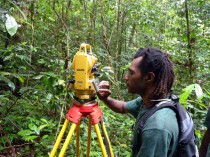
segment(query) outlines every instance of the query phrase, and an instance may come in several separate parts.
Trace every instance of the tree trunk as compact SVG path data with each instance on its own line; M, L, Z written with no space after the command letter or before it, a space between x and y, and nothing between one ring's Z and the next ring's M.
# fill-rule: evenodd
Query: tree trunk
M35 11L36 0L32 1L31 4L30 8L31 14L31 26L32 32L31 41L31 45L34 46L34 25Z
M98 8L97 2L99 2L97 0L93 0L93 4L92 13L93 13L91 19L91 25L92 31L93 29L91 36L92 34L92 44L95 45L95 34L96 30L95 27L96 29L96 24L97 10L96 8Z
M125 27L125 21L126 13L124 10L121 16L120 31L118 43L118 50L116 56L117 63L120 63L121 61L121 56L123 44L124 38L123 33L124 35ZM119 70L117 75L116 75L119 81L120 77L120 72Z
M134 36L136 28L136 23L133 23L130 36L129 39L129 46L133 46L134 42Z
M185 0L185 7L186 15L186 19L187 29L186 27L187 31L186 29L187 36L188 46L187 44L188 52L188 57L189 73L189 78L190 78L194 77L192 76L193 68L193 61L192 56L193 58L192 46L190 40L191 42L190 35L191 32L190 31L189 16L188 5L188 0Z

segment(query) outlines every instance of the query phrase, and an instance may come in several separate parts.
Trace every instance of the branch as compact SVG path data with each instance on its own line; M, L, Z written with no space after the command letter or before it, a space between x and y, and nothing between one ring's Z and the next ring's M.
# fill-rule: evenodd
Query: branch
M185 5L186 15L187 29L187 34L188 44L188 48L191 48L190 37L190 30L189 26L190 28L189 23L189 17L188 4L188 0L185 0Z
M68 28L66 24L57 12L55 8L55 0L54 0L53 5L53 9L57 17L60 19L66 30L68 33Z
M27 145L32 145L32 143L23 143L25 144L15 145L7 147L4 147L4 149L10 149L12 146L12 148L17 147L21 147Z
M5 116L6 117L9 112L11 109L12 109L13 105L14 107L17 102L19 98L16 98L16 99L13 104L10 104L12 105L8 108L7 108Z

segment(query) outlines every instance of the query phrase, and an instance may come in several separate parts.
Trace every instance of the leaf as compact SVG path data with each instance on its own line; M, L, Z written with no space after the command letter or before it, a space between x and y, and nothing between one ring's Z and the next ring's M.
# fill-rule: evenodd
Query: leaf
M20 55L16 54L16 58L17 57L24 61L30 62L31 59L28 57L24 55Z
M49 103L53 97L54 96L50 93L48 94L47 94L46 98L46 102ZM46 123L47 122L42 120L44 119L41 119L42 121Z
M8 81L8 85L14 92L15 88L15 84L14 83L10 81L9 83Z
M27 136L32 134L35 133L30 130L22 130L18 132L18 136L19 135L24 137L25 136Z
M39 75L34 77L32 78L38 80L40 79L45 75Z
M8 75L8 76L12 74L8 72L0 72L0 75L4 75L2 76Z
M210 92L206 89L204 87L205 92L210 96Z
M56 83L56 85L63 85L61 86L65 87L65 80L63 80L59 79Z
M55 22L55 19L51 18L53 17L48 17L49 20L53 22Z
M34 90L34 88L32 87L23 87L20 89L20 93L23 93L29 90Z
M32 130L36 130L37 128L37 126L32 123L31 123L27 126Z
M32 141L39 136L34 135L33 136L29 136L25 137L25 140L28 141Z
M131 63L129 63L127 64L121 68L124 70L127 70L131 65Z
M201 101L204 95L204 94L202 90L202 89L199 84L195 84L195 92L198 100Z
M44 139L45 139L49 137L49 135L45 135L41 138Z
M111 67L110 66L106 66L101 69L105 70L111 70Z
M16 31L17 33L17 28L20 27L17 23L15 19L13 19L15 18L7 14L6 15L7 20L6 20L5 24L7 31L11 36L15 35Z
M4 95L0 95L0 100L3 101L9 101L9 98ZM3 105L2 104L2 106L3 106Z
M35 132L38 136L40 134L40 130L35 124L31 123L30 122L29 127L31 130L35 131Z
M7 78L3 76L0 76L0 80L1 80L7 83L10 88L14 91L15 89L15 84Z
M37 63L41 64L45 64L46 63L44 59L40 59L36 61L38 62Z
M0 147L0 151L3 151L5 149L1 144Z
M46 127L51 126L53 125L50 124L43 124L45 125L41 125L37 128L39 128L39 130L41 130Z
M18 80L22 83L24 83L24 81L23 77L18 76Z
M53 81L51 77L44 77L43 82L47 87L47 88L52 89L53 87Z
M102 68L101 71L104 72L104 71L107 72L114 73L111 67L110 66L106 66Z
M48 121L46 119L42 118L41 117L41 121L42 121L47 124L48 124Z
M12 54L10 55L5 57L4 60L5 61L7 61L11 59L14 55Z
M121 144L122 149L123 148L126 148L127 146L127 144Z
M186 104L187 102L187 100L189 96L192 92L195 86L195 84L192 84L183 89L183 93L179 96L180 98L180 103L183 104L181 103Z
M4 72L5 71L1 72L0 71L0 75L7 76L12 76L16 78L18 78L21 83L24 83L24 78L14 73Z
M47 75L53 77L57 77L58 75L52 72L40 72L40 74Z

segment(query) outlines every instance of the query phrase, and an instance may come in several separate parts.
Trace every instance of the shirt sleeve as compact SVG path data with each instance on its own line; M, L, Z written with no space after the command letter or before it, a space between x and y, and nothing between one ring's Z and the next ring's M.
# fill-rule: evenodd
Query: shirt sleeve
M147 130L143 132L142 139L142 145L138 153L137 157L168 157L168 152L170 144L171 138L172 138L170 134L167 130L153 129L149 130ZM151 138L152 136L152 140Z
M137 118L140 108L140 107L143 102L141 98L139 97L135 99L130 101L126 102L126 106L127 110L133 117Z
M209 108L205 119L204 124L209 130L210 128L210 108Z

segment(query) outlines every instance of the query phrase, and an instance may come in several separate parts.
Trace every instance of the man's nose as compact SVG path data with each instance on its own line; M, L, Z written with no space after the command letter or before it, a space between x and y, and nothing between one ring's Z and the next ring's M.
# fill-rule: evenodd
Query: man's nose
M124 77L124 80L128 80L128 74L126 73Z

